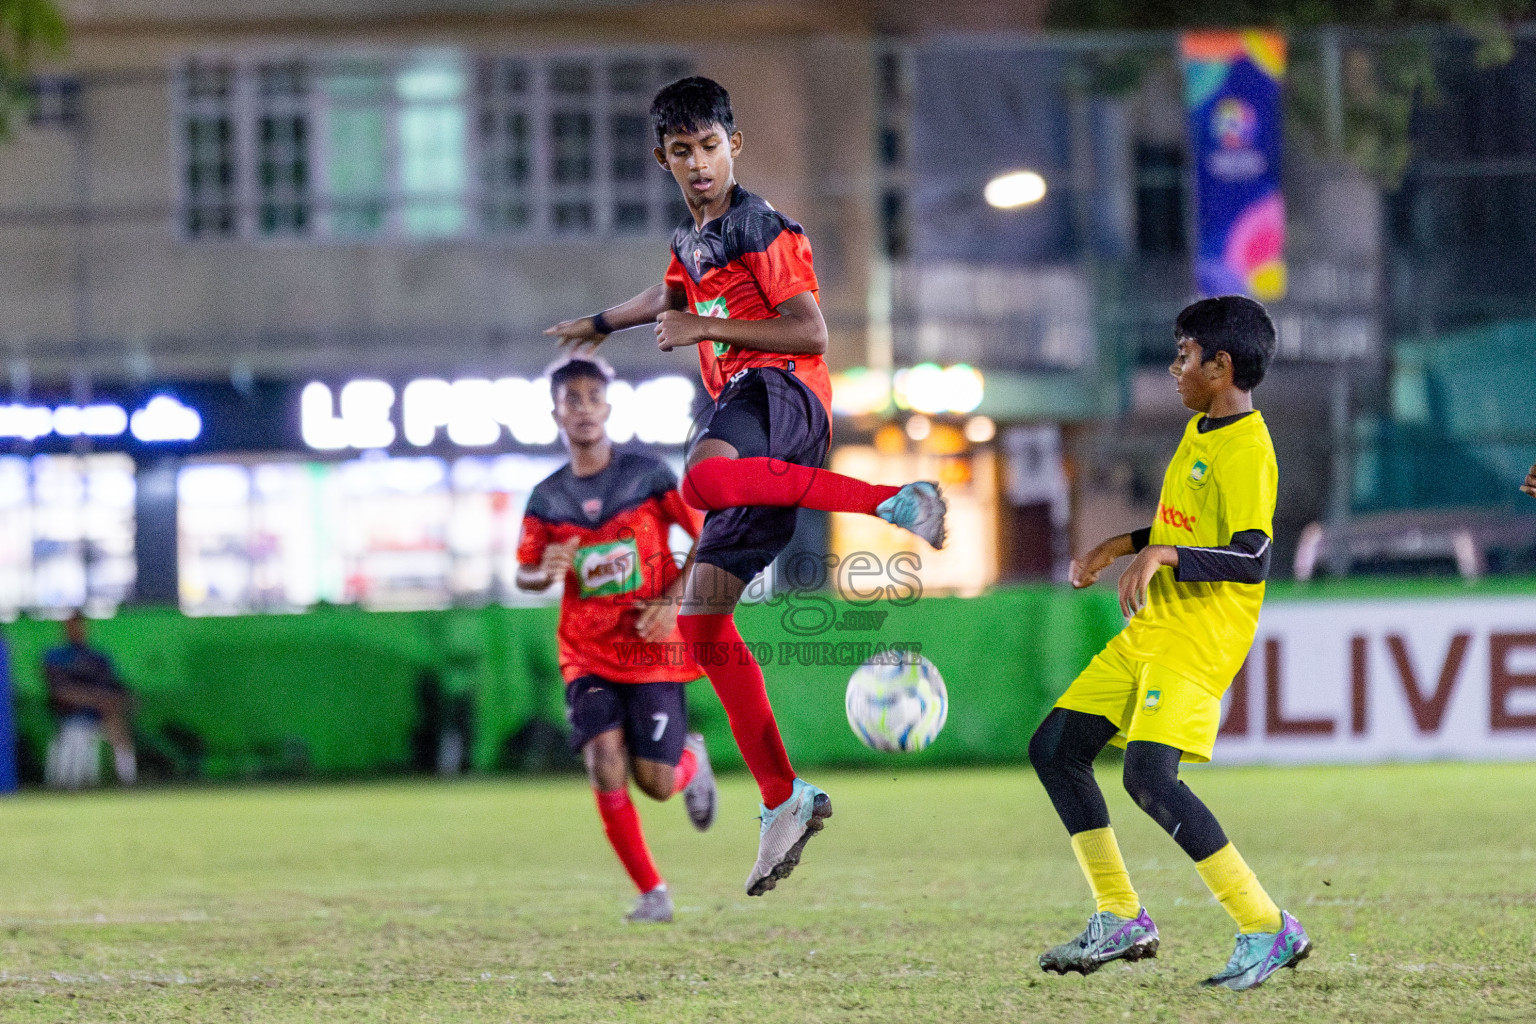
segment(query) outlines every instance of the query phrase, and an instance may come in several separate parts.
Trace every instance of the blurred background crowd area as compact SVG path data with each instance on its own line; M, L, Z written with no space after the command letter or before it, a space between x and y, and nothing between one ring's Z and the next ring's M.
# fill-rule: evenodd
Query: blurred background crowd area
M703 73L729 87L746 140L737 178L803 224L814 246L839 401L832 466L874 479L940 478L954 502L951 548L924 558L924 588L970 594L1009 580L1061 580L1072 549L1151 521L1163 468L1187 417L1167 376L1174 314L1196 294L1194 172L1179 33L1204 24L1279 26L1287 44L1282 94L1284 277L1272 302L1280 353L1257 397L1280 451L1275 576L1526 573L1536 568L1536 505L1515 490L1536 448L1536 31L1524 2L1178 4L1178 8L1100 1L932 4L898 1L623 3L606 0L65 0L54 25L42 0L5 0L41 37L16 82L0 178L0 615L108 614L122 603L175 604L191 615L302 610L326 603L404 610L515 603L515 546L526 492L561 459L541 375L553 354L542 327L617 302L660 279L683 205L652 157L647 102L661 83ZM704 399L691 353L663 354L641 330L604 345L618 372L613 437L679 462L692 414ZM795 551L891 555L902 545L883 526L804 512ZM1006 210L987 203L989 180L1028 171L1044 193Z

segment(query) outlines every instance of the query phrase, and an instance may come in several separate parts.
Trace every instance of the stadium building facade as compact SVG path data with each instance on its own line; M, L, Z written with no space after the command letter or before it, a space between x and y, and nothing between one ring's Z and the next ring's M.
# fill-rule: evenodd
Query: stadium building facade
M805 225L814 244L840 404L834 467L873 478L939 477L954 501L955 545L923 566L927 587L971 593L998 579L1059 576L1075 533L1095 536L1148 521L1151 472L1175 441L1183 412L1162 375L1171 318L1191 291L1186 127L1173 36L1040 37L1043 4L710 4L707 40L691 7L661 3L199 3L105 0L73 8L70 53L35 69L28 110L0 159L0 259L6 399L0 407L0 612L174 601L197 613L300 609L320 601L410 608L514 599L510 562L523 497L556 453L537 381L551 353L541 328L639 291L662 272L679 198L649 155L648 97L661 82L696 71L727 83L747 138L739 176ZM1394 284L1427 267L1404 244L1448 170L1409 165L1404 189L1363 172L1324 119L1289 121L1285 171L1292 288L1275 310L1283 351L1261 397L1285 466L1277 542L1286 565L1304 526L1376 502L1408 435L1436 416L1443 352L1421 336L1407 377L1394 356L1411 320ZM620 375L615 436L676 460L698 389L692 359L659 353L640 330L604 347ZM804 514L798 551L892 554L879 525ZM1042 173L1047 196L1025 211L993 211L981 199L990 175L1023 166ZM1379 65L1380 39L1334 36L1344 89ZM1519 176L1523 135L1508 158L1466 172ZM1477 78L1446 76L1449 93L1476 108ZM1328 63L1327 39L1298 41L1295 59ZM1528 71L1530 41L1519 35L1509 76ZM1458 305L1458 330L1483 322Z

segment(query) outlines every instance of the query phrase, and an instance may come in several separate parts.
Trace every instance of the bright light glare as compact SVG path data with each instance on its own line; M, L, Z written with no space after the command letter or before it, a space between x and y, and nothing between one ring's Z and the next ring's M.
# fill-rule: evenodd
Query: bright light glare
M194 409L167 395L156 395L142 408L133 413L130 419L131 431L136 439L144 443L171 441L193 441L200 436L202 423L200 414Z
M967 440L973 443L981 444L992 440L996 433L996 426L994 421L986 416L974 416L967 421L964 428L964 433Z
M841 415L858 416L882 412L889 408L891 401L891 376L889 371L857 367L833 376L833 412Z
M980 406L984 396L984 379L981 373L968 364L954 364L943 371L943 391L947 410L958 413L970 413Z
M1038 202L1047 194L1046 180L1035 171L1022 170L999 175L986 184L983 197L990 206L1000 209L1014 209Z
M395 390L386 382L375 380L353 380L342 387L339 397L340 414L346 430L347 444L351 447L360 449L385 448L392 444L396 436L390 413L395 401Z
M402 395L402 413L405 439L411 444L418 447L430 446L436 438L437 429L448 424L450 416L451 388L447 381L433 378L422 378L410 382L404 389Z
M922 441L928 438L932 430L932 422L926 415L913 415L906 421L906 433L914 441Z
M53 429L53 413L48 407L28 406L17 403L7 405L0 406L0 437L32 440L50 433Z
M449 438L454 444L465 447L480 447L496 443L501 438L501 425L494 416L494 388L491 380L479 378L468 378L455 381L452 386L448 433Z
M320 382L311 382L303 389L300 400L301 412L301 434L306 445L315 450L336 450L344 448L347 444L345 428L341 420L333 415L332 395L328 386Z
M664 376L642 383L636 388L635 401L637 412L636 432L642 441L650 444L679 445L686 441L693 422L692 411L695 389L692 381L680 376Z
M623 381L614 381L607 386L607 396L611 411L606 427L606 432L611 441L622 444L631 441L635 434L640 414L636 401L636 393L633 386Z
M558 437L558 429L553 419L553 401L547 377L532 381L515 377L499 378L495 383L495 403L499 421L507 426L516 440L524 445L544 445L553 443Z

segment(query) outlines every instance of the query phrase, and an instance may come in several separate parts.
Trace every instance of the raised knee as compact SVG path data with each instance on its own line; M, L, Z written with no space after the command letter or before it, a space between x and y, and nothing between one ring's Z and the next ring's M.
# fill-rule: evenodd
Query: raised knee
M680 493L684 501L691 507L701 511L715 511L721 504L712 496L717 494L718 471L731 460L717 456L702 460L686 470L680 488Z
M1030 762L1038 775L1044 776L1059 770L1060 766L1057 756L1059 745L1051 734L1055 731L1048 728L1048 723L1043 723L1036 729L1029 742L1027 751Z
M637 774L636 779L637 786L650 798L657 801L665 801L673 795L672 775L669 771L665 777L652 776L642 777Z

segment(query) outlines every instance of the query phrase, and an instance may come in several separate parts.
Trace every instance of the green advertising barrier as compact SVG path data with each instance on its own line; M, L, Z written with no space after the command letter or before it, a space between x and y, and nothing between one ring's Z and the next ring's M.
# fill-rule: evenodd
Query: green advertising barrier
M115 618L90 623L91 644L111 656L138 700L136 727L149 774L218 779L395 772L421 763L412 743L436 703L466 703L470 730L469 762L477 771L545 764L565 722L554 635L556 608L499 608L393 613L324 606L307 614L194 618L163 608L124 608ZM887 757L862 748L847 727L842 701L848 676L876 645L916 646L940 667L950 690L949 720L940 741L917 759L934 764L1022 758L1029 733L1052 698L1121 623L1111 593L1072 594L1049 586L1004 589L980 598L930 598L902 607L885 602L864 608L812 596L740 609L740 630L759 653L787 743L799 764L876 763ZM29 777L35 777L54 724L47 707L40 665L43 652L63 641L60 623L22 620L6 627ZM740 764L723 710L705 681L688 689L694 725L708 736L714 758L724 766Z
M193 619L163 608L124 608L116 617L90 624L91 643L112 657L138 700L137 730L146 775L216 779L353 775L396 772L431 766L440 725L460 707L469 727L468 763L479 771L534 769L572 763L563 746L563 688L556 663L556 608L493 608L393 613L324 606L305 614ZM904 606L885 601L865 607L803 595L777 603L743 606L738 613L739 630L759 655L787 746L799 766L888 764L892 755L868 751L851 735L842 706L846 682L854 667L880 645L915 646L941 669L949 691L949 722L932 748L902 763L947 764L1023 760L1029 735L1058 693L1122 625L1114 591L1103 587L1081 592L1043 585L1000 589L978 598L930 597ZM39 666L44 650L63 642L60 623L22 620L3 628L11 653L25 774L35 780L53 726ZM1536 592L1536 581L1521 578L1469 586L1458 581L1392 581L1272 586L1270 601L1411 597L1421 599ZM741 764L724 713L706 681L689 687L690 714L722 767Z

